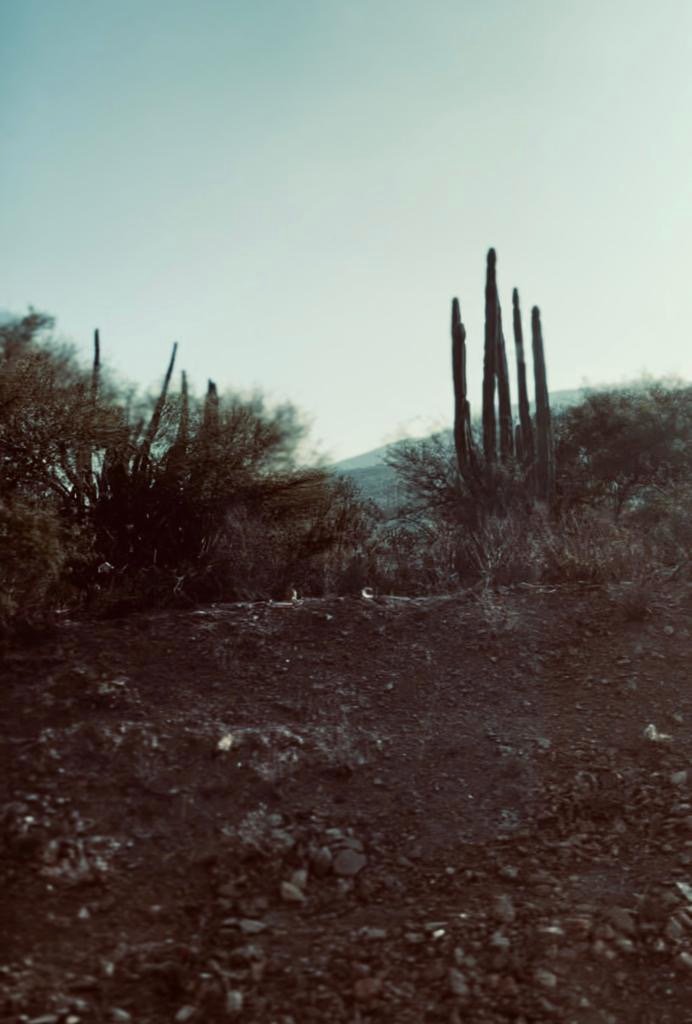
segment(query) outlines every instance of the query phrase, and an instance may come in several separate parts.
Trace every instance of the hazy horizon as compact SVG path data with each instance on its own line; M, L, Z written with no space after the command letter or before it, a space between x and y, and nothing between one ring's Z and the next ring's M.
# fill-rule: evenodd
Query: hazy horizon
M503 2L275 0L178 2L0 0L0 129L2 133L0 307L20 313L30 304L57 317L57 329L88 354L93 328L101 329L105 358L121 373L148 386L160 380L174 339L180 342L179 362L201 390L210 376L223 388L262 389L270 398L293 400L314 422L313 436L336 460L375 448L411 424L441 424L451 418L449 315L452 296L458 295L467 329L473 405L480 407L485 251L494 245L510 351L512 286L520 288L526 336L533 303L541 307L551 390L632 379L643 373L692 377L690 267L692 211L688 179L692 158L692 6L685 0L665 0L654 8L640 0Z

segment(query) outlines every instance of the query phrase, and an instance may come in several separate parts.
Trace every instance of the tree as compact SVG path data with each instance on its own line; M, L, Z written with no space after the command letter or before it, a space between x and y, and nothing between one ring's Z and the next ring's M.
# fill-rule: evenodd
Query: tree
M582 403L563 412L557 421L557 459L559 496L563 507L586 503L610 504L616 516L647 489L660 489L689 478L692 473L692 387L650 384L639 389L620 389L588 394Z

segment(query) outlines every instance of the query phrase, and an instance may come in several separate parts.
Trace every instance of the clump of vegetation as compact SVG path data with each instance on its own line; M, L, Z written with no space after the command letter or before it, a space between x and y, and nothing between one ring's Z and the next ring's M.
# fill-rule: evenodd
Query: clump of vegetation
M389 575L407 590L413 585L434 588L479 582L487 586L524 582L636 580L647 574L688 565L692 526L686 512L692 487L692 388L674 383L658 383L586 394L583 402L554 417L549 405L543 337L538 307L532 310L532 346L536 404L533 418L530 414L526 382L526 362L518 290L513 290L513 322L519 396L519 423L513 424L505 342L497 284L495 251L488 252L485 297L486 316L482 420L477 424L472 420L466 382L466 335L457 298L452 303L452 361L455 408L454 431L421 441L401 443L390 450L386 460L409 495L396 524L380 532L380 576Z
M177 350L175 346L158 396L151 399L114 384L102 367L99 335L95 334L93 366L84 370L71 350L52 339L52 319L34 313L0 328L0 548L3 591L1 618L6 627L19 616L64 605L95 610L112 610L209 600L278 596L292 583L320 593L351 559L367 527L367 513L350 485L320 468L302 466L297 455L306 430L294 407L268 408L261 396L220 395L211 380L203 400L190 394L184 372L178 394L171 391Z

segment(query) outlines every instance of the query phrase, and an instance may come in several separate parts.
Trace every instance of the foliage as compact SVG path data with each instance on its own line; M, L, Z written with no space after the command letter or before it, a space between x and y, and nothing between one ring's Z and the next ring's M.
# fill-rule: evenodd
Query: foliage
M300 466L297 454L306 429L290 404L269 410L261 396L219 395L212 381L203 400L189 394L184 373L179 395L170 394L176 347L157 397L140 396L109 384L100 363L98 336L92 372L83 371L71 350L51 339L52 320L34 313L4 327L0 336L0 494L18 510L5 520L8 538L24 516L31 543L18 547L18 563L41 564L41 530L45 528L46 581L63 572L63 595L69 582L79 602L114 609L182 601L277 595L290 583L304 579L312 587L347 563L366 530L364 511L352 489L320 468ZM50 502L50 523L30 516L26 502ZM48 600L50 588L29 572L35 598ZM81 537L81 552L58 550L61 537ZM7 612L25 598L14 585ZM17 575L10 561L6 573Z
M583 403L563 412L556 422L557 444L558 490L563 507L587 504L608 504L618 515L634 499L653 489L660 490L692 476L692 387L666 387L657 383L638 389L613 390L588 394Z
M61 537L61 523L52 508L39 508L37 504L26 499L17 498L12 501L0 498L0 635L21 622L29 624L42 614L48 596L57 583L63 570L68 550Z

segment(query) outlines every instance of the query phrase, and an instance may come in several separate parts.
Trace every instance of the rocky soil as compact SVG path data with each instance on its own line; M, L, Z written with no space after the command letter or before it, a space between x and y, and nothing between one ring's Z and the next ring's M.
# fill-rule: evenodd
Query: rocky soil
M0 933L0 1021L39 1024L218 1021L267 1022L568 1022L576 1024L678 1024L692 1021L692 688L690 684L690 587L672 579L654 587L644 603L625 587L522 587L497 593L477 591L442 598L304 600L296 605L244 604L136 616L105 622L64 622L39 643L7 652L2 673L5 723L0 740L0 877L4 891Z

